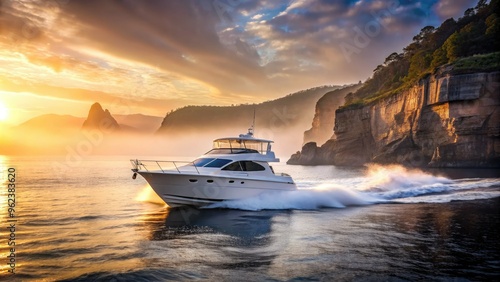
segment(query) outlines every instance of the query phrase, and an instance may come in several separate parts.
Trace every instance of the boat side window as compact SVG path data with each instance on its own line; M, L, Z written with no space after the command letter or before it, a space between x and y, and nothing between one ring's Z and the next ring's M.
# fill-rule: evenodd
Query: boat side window
M219 168L231 162L231 160L227 159L215 159L215 160L205 165L205 167L208 167Z
M257 163L250 161L242 161L242 166L244 169L244 171L264 171L265 169L263 166Z
M234 162L230 164L223 168L222 170L233 171L242 171L242 169L240 163L241 162Z
M238 161L240 162L235 162L228 165L221 170L236 171L264 171L265 169L263 166L257 163L250 161Z

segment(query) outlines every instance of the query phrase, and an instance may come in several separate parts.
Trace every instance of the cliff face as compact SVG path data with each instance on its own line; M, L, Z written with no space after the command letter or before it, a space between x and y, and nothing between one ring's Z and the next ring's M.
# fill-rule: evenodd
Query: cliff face
M460 75L439 74L430 76L408 90L361 107L340 109L336 111L335 133L336 139L330 140L316 150L307 149L309 154L314 151L314 156L293 155L291 162L300 164L299 159L308 159L310 164L330 164L350 166L361 165L368 162L387 163L398 163L413 166L448 167L500 167L500 72L491 72Z
M344 104L344 97L348 94L355 91L360 88L362 84L360 82L359 84L350 86L344 88L331 91L322 96L316 103L315 112L311 128L304 132L304 144L311 142L315 142L321 144L332 138L334 123L335 125L335 110Z

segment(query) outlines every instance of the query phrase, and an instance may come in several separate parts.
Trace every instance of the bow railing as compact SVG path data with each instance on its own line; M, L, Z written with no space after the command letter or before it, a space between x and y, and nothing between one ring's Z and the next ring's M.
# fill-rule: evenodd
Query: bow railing
M131 159L131 161L133 168L132 170L135 172L143 171L152 172L157 172L161 171L162 173L169 172L177 172L181 174L184 173L193 173L200 174L198 169L193 162L181 161L165 161L149 160L145 160Z

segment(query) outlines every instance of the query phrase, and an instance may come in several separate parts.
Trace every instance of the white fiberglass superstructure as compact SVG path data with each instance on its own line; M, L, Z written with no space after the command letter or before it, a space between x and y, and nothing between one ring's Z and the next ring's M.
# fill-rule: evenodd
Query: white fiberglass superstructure
M241 134L237 137L218 138L214 140L212 149L192 162L165 161L151 160L131 160L133 166L134 178L139 174L144 177L154 191L171 207L186 205L197 206L204 206L222 201L243 199L257 196L262 193L274 191L288 191L297 189L291 176L283 173L275 173L269 162L280 162L272 150L272 140L254 138L252 127L247 134Z

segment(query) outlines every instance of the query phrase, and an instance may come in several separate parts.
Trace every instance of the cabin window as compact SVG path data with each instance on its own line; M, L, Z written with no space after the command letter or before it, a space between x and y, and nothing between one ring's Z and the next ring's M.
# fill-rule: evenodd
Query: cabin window
M244 164L243 166L246 172L247 171L263 171L266 169L263 166L257 163L249 161L241 162Z
M193 162L196 167L206 167L219 168L231 162L231 160L225 159L205 158L202 158L198 159Z
M265 169L263 166L255 162L249 161L238 161L240 162L235 162L228 165L221 170L232 171L264 171Z
M242 169L240 163L241 162L235 162L233 163L232 163L223 168L222 170L233 171L242 171Z
M216 159L212 158L201 158L199 159L195 159L197 160L193 161L194 165L198 167L202 167Z
M231 160L225 159L215 159L215 160L205 165L205 167L213 167L218 168L222 167L227 164L231 162Z

